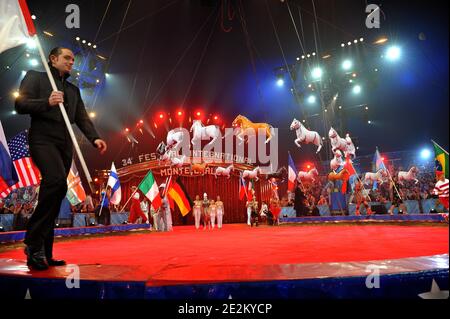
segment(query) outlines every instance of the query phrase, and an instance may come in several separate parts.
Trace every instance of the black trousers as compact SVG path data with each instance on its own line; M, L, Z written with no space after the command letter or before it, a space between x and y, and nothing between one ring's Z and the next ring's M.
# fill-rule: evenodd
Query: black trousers
M30 151L32 159L40 171L42 178L39 191L38 204L27 225L27 230L24 242L31 250L36 251L44 247L46 258L53 258L54 227L56 220L59 214L61 203L67 192L67 177L71 166L73 151L72 143L68 142L66 138L64 142L46 136L42 137L30 136L29 141L30 147Z

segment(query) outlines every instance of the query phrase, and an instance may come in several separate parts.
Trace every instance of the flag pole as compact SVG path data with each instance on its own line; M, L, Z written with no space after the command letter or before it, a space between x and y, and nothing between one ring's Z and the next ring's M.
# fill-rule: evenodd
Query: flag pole
M84 173L88 182L91 192L94 192L94 190L91 176L88 169L75 136L74 132L64 107L63 103L59 103L59 107L70 136L76 152L81 164ZM53 91L58 91L55 81L48 65L47 61L37 34L32 37L36 43L43 65L45 69L51 85Z
M130 201L136 192L137 192L138 188L136 188L136 190L131 194L129 198L123 206L119 213L122 213L124 210L129 201Z
M441 148L444 152L445 153L448 155L450 154L441 146L432 139L431 140L432 142Z

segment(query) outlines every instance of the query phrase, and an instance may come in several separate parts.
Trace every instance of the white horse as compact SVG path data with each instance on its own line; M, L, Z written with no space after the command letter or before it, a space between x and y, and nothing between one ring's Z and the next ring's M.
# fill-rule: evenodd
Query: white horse
M344 153L345 157L351 155L353 159L354 158L356 157L355 151L355 147L349 134L347 132L346 136L345 141L346 139L346 150Z
M228 180L231 176L231 170L234 170L234 166L232 165L231 165L226 168L220 167L217 168L215 172L215 177L217 180L217 176L227 176L228 178Z
M342 159L342 153L339 151L337 151L333 154L335 154L334 158L330 161L330 166L331 170L335 171L336 170L343 165L344 165L344 161Z
M178 129L174 129L170 131L169 131L167 135L166 141L167 145L167 150L176 149L178 146L183 140L184 135L183 132Z
M315 176L318 176L319 174L316 168L314 168L307 172L300 171L297 176L297 180L302 181L308 181L315 182Z
M201 140L205 140L211 138L212 138L211 142L207 145L214 143L221 135L221 133L219 127L215 125L210 125L205 127L202 123L201 120L194 120L190 130L190 132L193 132L193 136L191 142L194 146L197 142L201 142Z
M382 185L384 181L383 182L383 178L387 176L387 172L383 169L380 169L379 171L375 173L369 172L365 173L365 175L363 183L367 185L369 181L370 182L377 182L381 184L379 185Z
M329 133L329 137L331 142L332 148L332 152L335 153L336 151L337 150L341 150L344 155L347 150L347 143L346 139L340 137L336 131L333 127L331 127Z
M258 175L260 172L260 168L259 166L252 170L244 170L243 173L242 177L245 179L246 178L255 179L257 181L259 180Z
M317 132L306 129L301 122L294 118L293 122L291 123L290 130L296 130L296 134L297 138L294 142L299 148L301 147L300 143L309 144L313 144L319 147L315 153L319 153L322 147L322 140L320 136Z
M417 178L417 174L419 171L417 167L414 166L410 168L409 172L399 171L398 176L398 182L403 185L403 181L415 181L415 185L419 183L419 180Z

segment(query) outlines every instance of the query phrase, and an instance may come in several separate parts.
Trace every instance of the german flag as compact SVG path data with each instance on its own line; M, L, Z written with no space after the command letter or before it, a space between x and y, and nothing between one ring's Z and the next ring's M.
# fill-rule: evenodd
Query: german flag
M185 216L190 212L193 206L193 203L185 189L185 188L181 181L181 180L179 176L176 180L171 182L168 190L168 194L175 202L179 208L182 215Z

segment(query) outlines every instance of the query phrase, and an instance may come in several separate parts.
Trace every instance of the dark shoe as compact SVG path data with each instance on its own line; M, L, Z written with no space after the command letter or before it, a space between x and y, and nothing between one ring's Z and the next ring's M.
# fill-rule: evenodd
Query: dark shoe
M44 253L43 249L37 250L36 251L27 246L25 249L25 253L27 256L27 266L28 266L30 270L46 270L50 267L49 266L45 257L45 253Z
M66 264L67 263L63 260L58 260L51 258L47 258L47 262L49 266L65 266Z

